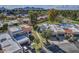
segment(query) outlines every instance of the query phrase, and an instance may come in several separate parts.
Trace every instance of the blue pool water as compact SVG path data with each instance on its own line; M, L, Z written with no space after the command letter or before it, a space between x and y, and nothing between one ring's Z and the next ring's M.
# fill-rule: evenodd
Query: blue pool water
M22 39L26 37L26 34L22 33L21 34L17 34L13 35L14 37L17 41Z

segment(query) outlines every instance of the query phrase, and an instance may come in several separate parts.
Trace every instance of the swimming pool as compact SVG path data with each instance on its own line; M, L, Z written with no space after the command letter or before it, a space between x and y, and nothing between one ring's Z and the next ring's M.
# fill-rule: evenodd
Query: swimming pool
M16 33L18 34L14 34L13 36L17 41L22 39L26 37L26 34L24 33Z

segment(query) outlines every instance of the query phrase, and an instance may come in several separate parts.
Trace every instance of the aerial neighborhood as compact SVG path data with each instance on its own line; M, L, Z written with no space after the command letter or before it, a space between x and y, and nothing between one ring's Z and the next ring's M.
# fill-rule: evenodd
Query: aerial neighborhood
M79 53L79 10L75 10L74 8L74 10L70 9L66 10L60 9L56 9L52 7L53 8L48 9L36 7L30 7L16 8L18 7L11 9L9 9L4 7L0 7L0 53Z

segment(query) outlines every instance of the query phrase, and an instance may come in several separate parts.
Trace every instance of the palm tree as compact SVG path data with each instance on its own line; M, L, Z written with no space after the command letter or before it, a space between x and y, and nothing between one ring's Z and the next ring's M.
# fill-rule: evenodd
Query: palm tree
M31 11L29 11L29 16L32 24L34 28L35 27L37 23L37 15L38 17L37 12Z
M1 19L5 22L7 20L7 16L5 16L2 12L0 15L0 19Z
M58 11L54 9L52 9L48 11L48 19L50 23L55 21L56 16L57 18L58 12Z
M46 37L46 41L48 45L49 43L49 41L48 41L52 35L52 31L48 29L44 31L43 30L42 35L45 39Z
M71 42L74 41L74 37L72 33L67 33L65 37L65 38Z

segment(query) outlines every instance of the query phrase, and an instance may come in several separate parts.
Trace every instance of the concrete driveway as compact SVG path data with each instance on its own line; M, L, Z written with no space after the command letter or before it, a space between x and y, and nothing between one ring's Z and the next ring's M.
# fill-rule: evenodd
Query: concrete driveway
M51 41L51 43L56 45L63 50L68 53L79 53L79 48L73 43L71 43L66 40L62 41Z
M65 44L60 44L58 45L60 48L68 53L79 53L79 49L72 43L63 43Z

